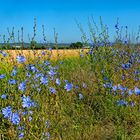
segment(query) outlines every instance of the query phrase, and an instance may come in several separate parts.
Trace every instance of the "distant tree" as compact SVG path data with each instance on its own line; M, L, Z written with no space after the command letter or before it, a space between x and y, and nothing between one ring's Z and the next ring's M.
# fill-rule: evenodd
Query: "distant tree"
M83 46L84 45L80 42L75 42L77 43L71 43L69 47L69 48L73 49L82 48Z

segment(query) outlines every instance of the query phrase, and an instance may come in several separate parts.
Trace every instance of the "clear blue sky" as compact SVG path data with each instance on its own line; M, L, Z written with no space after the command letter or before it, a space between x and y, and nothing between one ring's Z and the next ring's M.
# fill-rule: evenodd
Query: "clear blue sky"
M38 41L42 39L42 33L41 26L43 23L46 27L46 33L48 40L53 41L53 28L55 27L59 35L59 42L71 42L75 41L80 40L80 36L81 34L75 22L75 18L82 24L84 29L87 31L87 25L88 17L92 15L97 23L99 22L99 16L102 16L104 23L108 25L110 29L110 34L113 38L114 34L113 28L116 22L118 16L120 20L120 24L124 26L127 24L131 32L136 31L140 22L140 0L0 0L0 34L7 34L6 31L7 27L11 28L15 25L16 31L22 26L24 27L25 31L25 41L27 41L27 33L32 34L33 32L33 20L35 16L37 19L37 35L38 33L37 39Z

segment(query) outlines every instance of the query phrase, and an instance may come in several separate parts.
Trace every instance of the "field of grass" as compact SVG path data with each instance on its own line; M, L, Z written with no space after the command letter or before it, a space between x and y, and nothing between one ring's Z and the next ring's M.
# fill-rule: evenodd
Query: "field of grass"
M40 50L40 51L6 51L1 51L0 56L0 111L1 109L0 118L0 139L5 140L14 140L18 139L29 140L90 140L130 140L140 138L140 60L140 47L131 47L123 46L119 47L113 46L111 47L101 47L97 49L93 49L91 54L90 50L65 50L57 52L57 50L47 51ZM3 53L6 52L7 56Z
M87 42L88 39L79 23L78 26L82 34L83 45L91 46L89 49L72 49L54 50L50 49L42 50L0 50L0 140L81 140L131 140L140 139L140 47L138 42L140 31L138 31L135 45L128 37L128 26L125 27L125 36L121 34L121 28L118 23L115 25L116 35L114 43L109 42L108 27L102 23L101 17L100 20L101 27L97 28L95 21L89 21L89 31L92 42ZM15 40L14 32L12 32L7 41L8 42ZM36 34L36 23L34 23L34 35L32 40L33 42ZM55 43L57 46L57 34L54 32ZM4 37L4 44L6 48L6 42ZM30 46L34 49L34 44ZM45 37L44 32L43 33L43 37ZM23 38L21 38L23 44Z

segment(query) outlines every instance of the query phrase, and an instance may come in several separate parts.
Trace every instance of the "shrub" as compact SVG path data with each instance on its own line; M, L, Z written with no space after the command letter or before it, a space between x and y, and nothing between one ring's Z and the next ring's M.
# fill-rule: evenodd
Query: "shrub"
M71 43L69 47L69 48L74 49L82 48L83 46L84 45L80 42L75 42L77 43Z

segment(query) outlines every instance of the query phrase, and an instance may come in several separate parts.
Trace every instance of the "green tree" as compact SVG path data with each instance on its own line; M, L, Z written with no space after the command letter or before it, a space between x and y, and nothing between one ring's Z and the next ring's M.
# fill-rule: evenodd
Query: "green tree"
M83 46L84 45L80 42L75 42L77 43L72 43L70 44L70 48L73 49L82 48Z

